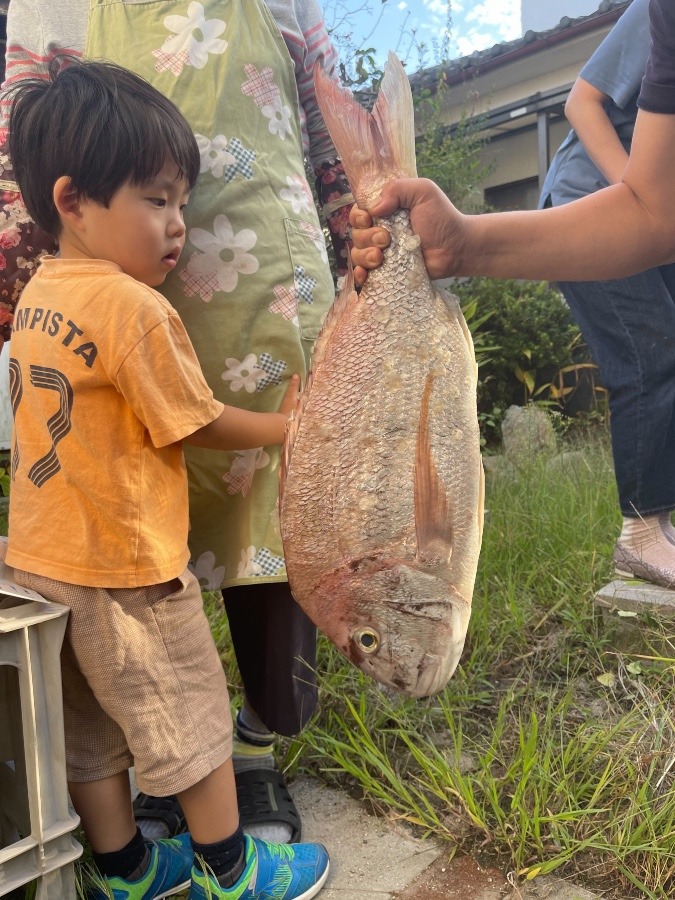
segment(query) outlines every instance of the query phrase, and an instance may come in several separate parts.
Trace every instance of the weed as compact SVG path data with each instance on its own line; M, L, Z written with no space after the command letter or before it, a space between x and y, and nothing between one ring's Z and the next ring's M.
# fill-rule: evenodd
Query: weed
M606 447L596 441L585 450L588 465L553 479L536 460L515 482L501 481L487 498L490 510L476 586L472 619L462 664L443 692L422 702L396 696L371 683L324 643L321 648L322 713L304 736L303 764L334 783L357 793L380 813L402 819L466 852L488 851L523 880L556 870L618 897L666 898L675 891L675 725L672 714L675 661L654 655L639 662L612 651L593 611L593 593L610 575L611 547L619 522L611 463ZM654 624L654 636L663 639L663 625Z

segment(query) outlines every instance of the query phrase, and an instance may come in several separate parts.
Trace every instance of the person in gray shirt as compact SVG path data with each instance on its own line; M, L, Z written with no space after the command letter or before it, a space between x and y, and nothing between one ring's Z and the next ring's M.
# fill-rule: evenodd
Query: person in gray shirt
M675 529L670 521L675 499L675 264L650 269L624 279L596 281L565 281L558 284L582 330L608 392L614 465L623 525L614 553L615 567L619 575L641 578L668 588L675 584ZM637 110L637 101L650 49L649 0L634 0L582 70L570 93L565 111L572 128L552 160L542 191L540 207L560 206L621 181L630 151Z

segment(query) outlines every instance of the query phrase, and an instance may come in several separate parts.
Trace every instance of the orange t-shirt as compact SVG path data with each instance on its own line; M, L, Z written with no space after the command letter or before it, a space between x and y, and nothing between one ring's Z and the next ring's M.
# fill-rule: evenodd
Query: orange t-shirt
M175 310L159 293L124 274L115 263L96 260L62 260L47 257L24 291L15 315L10 362L10 388L15 421L13 430L8 565L77 585L109 587L137 587L165 581L180 575L188 560L187 538L188 526L187 480L181 440L218 417L223 408L206 384L188 336Z

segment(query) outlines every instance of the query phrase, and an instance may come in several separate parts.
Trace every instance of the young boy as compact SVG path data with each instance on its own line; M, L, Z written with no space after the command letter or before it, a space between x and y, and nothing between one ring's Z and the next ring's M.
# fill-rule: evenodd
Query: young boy
M319 892L328 874L328 856L320 844L275 845L244 836L239 824L231 756L233 724L222 716L228 705L225 677L202 608L199 584L187 570L187 487L181 442L217 449L245 449L280 443L299 388L295 377L278 413L255 413L222 406L209 391L178 315L154 289L175 266L186 237L182 212L200 169L199 150L188 125L173 104L140 78L114 65L69 61L51 68L49 80L23 81L11 98L10 151L26 205L35 222L59 239L60 257L47 257L24 292L16 313L10 366L14 427L8 563L17 569L16 580L71 608L62 662L69 789L102 876L102 886L94 896L128 900L167 897L190 884L189 899L307 900ZM134 764L139 788L158 797L177 793L192 835L164 841L145 842L133 820L128 771Z

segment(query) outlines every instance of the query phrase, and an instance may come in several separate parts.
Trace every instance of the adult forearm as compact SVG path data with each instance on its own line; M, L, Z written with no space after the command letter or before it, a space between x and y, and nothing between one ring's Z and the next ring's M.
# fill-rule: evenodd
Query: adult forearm
M463 247L453 274L549 280L593 280L623 277L675 259L675 235L672 227L675 221L659 217L643 203L627 184L621 183L570 204L546 210L492 214L466 217Z
M672 175L675 140L675 115L639 111L629 160L621 182L569 204L542 210L466 216L460 213L434 183L424 179L402 179L385 185L381 197L372 203L367 213L357 208L352 212L353 264L357 283L363 283L368 271L380 265L389 236L385 230L372 225L372 217L386 217L400 207L410 210L412 229L420 238L425 261L430 277L477 276L550 280L602 280L622 277L675 261L675 179Z

